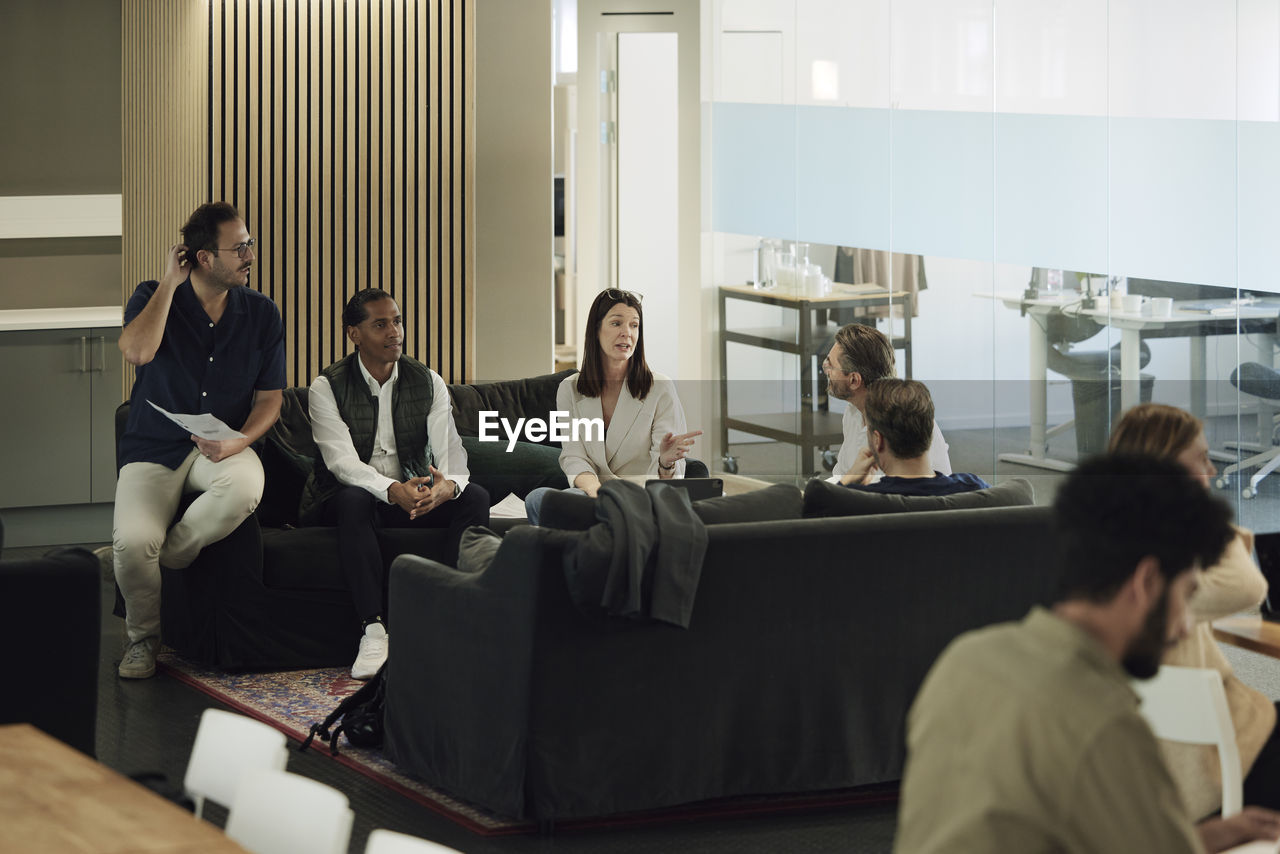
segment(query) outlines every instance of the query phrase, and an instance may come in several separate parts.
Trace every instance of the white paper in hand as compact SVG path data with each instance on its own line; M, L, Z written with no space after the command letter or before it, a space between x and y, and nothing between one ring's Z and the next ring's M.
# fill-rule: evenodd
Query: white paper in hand
M212 414L176 414L168 412L151 401L148 401L155 409L188 432L203 439L214 440L225 440L239 438L246 438L245 434L233 429Z

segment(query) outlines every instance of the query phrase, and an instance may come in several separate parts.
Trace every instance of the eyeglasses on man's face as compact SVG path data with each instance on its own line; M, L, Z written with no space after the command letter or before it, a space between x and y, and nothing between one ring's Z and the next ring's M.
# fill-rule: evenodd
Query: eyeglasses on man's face
M217 252L224 251L235 251L240 259L247 259L256 247L256 239L251 238L246 241L227 248L216 247L209 251Z
M643 300L643 294L638 292L612 288L604 290L604 293L609 299L623 302L632 301L640 304Z

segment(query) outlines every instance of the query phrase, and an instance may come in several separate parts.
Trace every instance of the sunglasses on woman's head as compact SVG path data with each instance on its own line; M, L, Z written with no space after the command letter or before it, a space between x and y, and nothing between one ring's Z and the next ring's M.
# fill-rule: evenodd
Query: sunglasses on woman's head
M631 291L613 288L609 288L602 292L610 299L618 301L633 301L640 304L643 300L643 295L638 292Z

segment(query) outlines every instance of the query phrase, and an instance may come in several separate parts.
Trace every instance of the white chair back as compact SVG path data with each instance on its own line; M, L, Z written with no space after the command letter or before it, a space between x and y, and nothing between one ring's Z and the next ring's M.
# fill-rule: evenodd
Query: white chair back
M276 770L252 772L243 779L233 802L226 826L226 834L254 854L346 854L349 844L354 815L344 794L322 783L299 775Z
M259 770L284 770L288 755L286 736L275 728L246 716L211 708L203 712L184 780L185 792L195 801L197 818L201 816L206 798L227 807L231 805L242 777L249 772Z
M434 842L409 835L384 829L376 829L370 832L363 854L461 854L457 850Z
M1217 746L1221 769L1222 787L1222 815L1226 817L1239 813L1243 806L1242 775L1235 734L1220 675L1216 670L1165 665L1161 667L1157 676L1149 680L1134 680L1131 684L1141 698L1141 711L1157 738L1169 741Z

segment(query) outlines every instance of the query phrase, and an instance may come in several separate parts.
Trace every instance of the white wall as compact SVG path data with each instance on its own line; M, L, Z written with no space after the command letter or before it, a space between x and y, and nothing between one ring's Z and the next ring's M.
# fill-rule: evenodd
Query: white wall
M488 381L525 377L552 371L554 357L552 239L552 32L550 0L477 0L476 19L476 330L476 381Z

